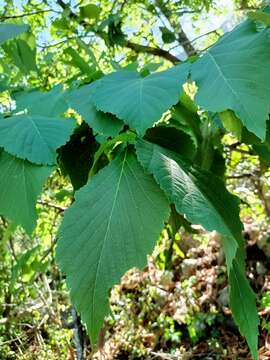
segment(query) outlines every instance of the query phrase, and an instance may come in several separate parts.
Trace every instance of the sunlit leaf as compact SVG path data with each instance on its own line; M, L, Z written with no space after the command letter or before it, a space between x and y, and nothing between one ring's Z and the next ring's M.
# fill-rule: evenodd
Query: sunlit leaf
M179 101L182 90L182 86L187 79L189 68L189 64L176 66L166 71L155 73L143 78L137 72L124 70L116 72L104 77L97 83L93 98L96 105L99 110L112 113L142 134L156 122L161 118L162 114Z
M197 61L193 64L191 72L193 78L198 86L198 92L196 96L196 100L204 109L216 112L221 112L229 109L234 111L236 115L248 129L263 140L266 133L266 123L270 109L270 104L269 100L270 94L270 30L266 29L258 33L252 21L247 20L230 33L226 34Z
M56 149L65 144L71 135L75 125L75 121L71 119L56 118L52 118L44 116L34 115L20 115L7 118L0 118L0 145L9 153L22 159L26 159L37 164L49 164L51 165L56 163Z

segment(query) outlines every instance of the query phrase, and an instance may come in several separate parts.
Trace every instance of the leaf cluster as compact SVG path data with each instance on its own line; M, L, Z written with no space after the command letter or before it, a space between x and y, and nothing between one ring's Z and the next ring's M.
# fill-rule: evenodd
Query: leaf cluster
M207 230L219 232L226 257L231 309L241 332L246 338L254 359L258 359L257 351L258 319L255 296L245 276L245 250L237 198L226 190L222 137L229 130L242 141L252 145L261 157L268 155L261 150L269 147L268 130L270 79L270 39L268 26L258 29L252 16L222 38L203 55L159 72L151 71L146 67L140 71L132 66L104 75L96 65L92 68L72 47L65 51L70 61L86 76L84 81L70 81L65 87L55 86L49 92L34 88L27 91L8 88L14 106L2 112L0 120L0 148L0 213L16 225L20 225L31 235L35 227L37 216L35 205L44 183L56 168L69 177L74 189L75 201L65 213L59 232L57 248L57 260L66 276L72 300L86 325L92 342L96 343L104 318L109 311L107 296L110 289L129 268L145 266L147 254L151 253L164 225L176 217L182 225L199 224ZM12 57L15 65L24 73L36 71L35 65L29 59L33 59L35 51L18 36L28 35L26 26L13 24L1 24L0 38L4 51ZM80 7L79 15L68 15L88 24L99 17L99 11L93 4ZM121 21L115 18L107 25L115 41L122 43L120 29ZM165 16L170 15L163 9Z

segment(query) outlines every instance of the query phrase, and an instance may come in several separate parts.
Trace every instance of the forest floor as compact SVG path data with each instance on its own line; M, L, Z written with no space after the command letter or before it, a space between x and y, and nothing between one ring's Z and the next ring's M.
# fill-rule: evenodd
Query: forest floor
M195 241L196 236L182 234L181 240L174 243L174 255L170 258L171 262L166 261L166 249L162 246L167 246L169 240L165 237L153 256L148 258L148 266L142 271L134 269L124 276L120 286L115 287L111 297L112 316L107 320L104 333L101 337L99 346L100 350L94 356L89 355L89 359L169 359L202 359L209 360L227 359L244 360L251 359L246 343L233 322L229 308L229 297L226 276L225 260L216 234L199 235L200 241ZM253 229L248 224L246 234L247 242L247 272L252 287L258 295L258 300L261 322L259 345L260 360L270 359L270 262L263 250L258 247L257 242L261 230ZM204 236L205 241L201 241Z

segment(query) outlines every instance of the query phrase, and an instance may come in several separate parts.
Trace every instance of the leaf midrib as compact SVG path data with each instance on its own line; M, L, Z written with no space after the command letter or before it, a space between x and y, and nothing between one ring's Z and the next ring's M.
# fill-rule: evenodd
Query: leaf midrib
M122 178L124 171L124 166L126 161L127 151L126 149L124 156L119 177L116 188L116 190L113 202L112 207L109 218L105 234L104 239L102 243L101 249L99 254L97 267L96 269L94 282L92 298L91 321L92 322L93 322L94 310L95 306L95 296L97 281L99 270L101 264L101 260L106 241L107 241L109 231L113 214L115 207L119 191Z

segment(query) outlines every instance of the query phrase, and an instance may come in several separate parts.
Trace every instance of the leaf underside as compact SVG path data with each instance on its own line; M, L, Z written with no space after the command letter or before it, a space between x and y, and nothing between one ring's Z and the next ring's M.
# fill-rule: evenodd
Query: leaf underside
M193 78L196 82L198 89L196 100L200 106L207 110L215 112L221 112L229 109L233 110L247 128L264 141L266 130L266 123L270 109L269 99L270 95L270 29L267 28L257 33L255 25L252 21L247 20L231 32L225 35L197 61L192 66L191 73Z
M41 166L32 164L26 160L18 159L1 150L0 155L0 187L2 190L0 193L0 213L5 216L17 225L22 225L29 235L31 234L36 224L37 216L35 207L37 198L41 191L44 183L52 171L54 167L46 166Z
M176 154L157 145L147 142L143 140L139 140L136 145L137 153L139 161L146 170L153 175L156 180L168 197L171 202L175 204L177 211L181 214L185 215L188 220L193 223L202 225L206 230L211 231L215 230L222 234L225 242L228 242L227 263L230 268L233 258L235 257L238 246L242 241L241 233L242 227L239 217L239 213L238 204L235 197L228 192L220 179L209 173L200 172L193 167Z
M129 269L134 266L141 267L146 264L146 255L151 252L169 214L169 205L164 195L151 176L145 173L133 154L126 151L93 177L91 181L76 193L76 201L66 213L60 231L60 237L57 248L57 258L62 270L67 276L67 282L71 290L71 298L87 326L93 344L95 343L105 316L109 311L108 298L108 291L114 284L118 283L121 276Z
M93 92L94 88L93 83L89 85L84 85L77 89L73 89L69 91L67 95L69 106L78 112L84 119L93 130L99 134L108 137L117 135L123 127L123 122L111 114L102 112L97 110L94 104L93 99Z
M68 140L75 126L75 121L71 119L56 118L52 118L44 116L34 115L20 115L7 118L0 118L0 145L9 153L22 159L26 159L37 164L45 164L52 165L56 163L56 149L65 144Z
M110 74L106 76L97 82L93 95L93 99L97 108L102 111L112 113L122 120L132 128L136 129L139 134L142 134L156 122L161 118L162 114L179 101L180 96L183 91L181 86L185 83L188 76L190 64L182 64L174 67L166 71L155 73L143 78L137 72L124 70Z

